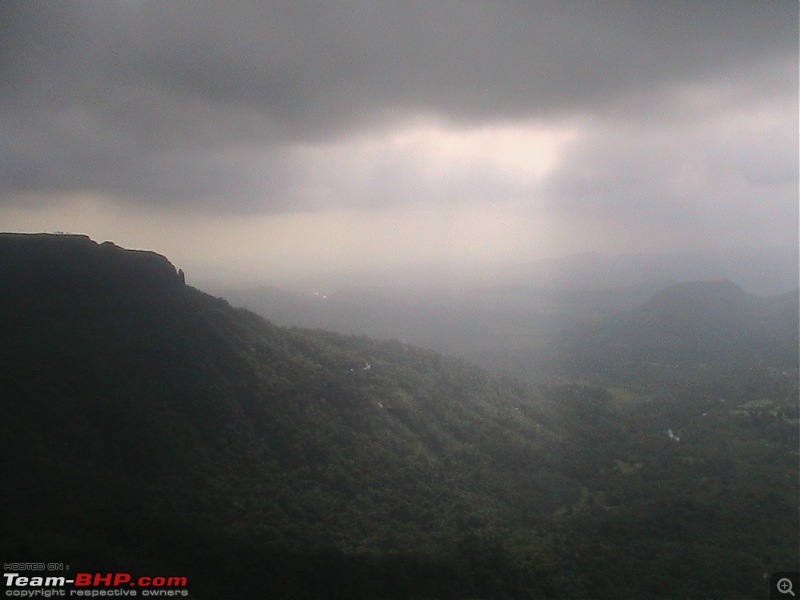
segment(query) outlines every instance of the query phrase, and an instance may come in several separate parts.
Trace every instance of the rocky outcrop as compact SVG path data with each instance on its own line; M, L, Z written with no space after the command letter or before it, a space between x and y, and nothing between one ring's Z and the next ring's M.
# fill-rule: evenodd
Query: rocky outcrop
M156 294L178 290L184 285L182 274L164 257L154 252L127 250L108 242L98 244L85 235L1 233L0 238L0 292L35 296L43 292L48 295L79 294L100 297L121 294Z

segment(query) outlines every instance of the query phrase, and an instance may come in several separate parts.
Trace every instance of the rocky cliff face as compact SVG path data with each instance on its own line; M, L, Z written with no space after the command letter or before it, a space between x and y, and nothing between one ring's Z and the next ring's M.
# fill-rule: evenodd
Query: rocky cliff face
M99 244L84 235L1 233L0 238L0 286L6 287L6 292L22 294L43 300L35 293L46 288L48 298L54 293L75 294L102 297L119 293L158 294L178 289L183 286L183 275L164 257L154 252L127 250L108 242Z

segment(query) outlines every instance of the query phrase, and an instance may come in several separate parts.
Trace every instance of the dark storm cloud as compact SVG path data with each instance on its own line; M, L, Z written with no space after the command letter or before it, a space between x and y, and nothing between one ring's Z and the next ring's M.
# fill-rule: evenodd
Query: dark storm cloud
M717 103L692 105L676 99L675 91L714 84L726 90L725 99L746 102L765 93L797 97L797 3L790 1L767 2L447 2L161 2L104 0L95 2L4 2L0 35L0 201L9 202L17 192L99 192L142 202L210 206L222 202L225 210L283 210L306 201L293 193L308 174L291 149L293 143L330 142L355 132L380 131L416 114L430 115L457 126L522 119L661 119L678 122L700 118L719 109ZM342 185L340 202L347 203L347 185Z

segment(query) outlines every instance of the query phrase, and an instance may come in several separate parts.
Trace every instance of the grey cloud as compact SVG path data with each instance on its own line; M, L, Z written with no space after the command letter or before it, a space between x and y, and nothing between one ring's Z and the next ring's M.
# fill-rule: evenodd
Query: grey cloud
M546 211L574 218L586 218L615 223L646 235L648 231L680 231L681 235L707 243L713 239L720 245L730 245L731 232L746 232L739 243L796 245L798 232L798 211L797 196L798 166L796 160L798 149L796 121L789 116L764 123L739 122L734 115L697 127L669 128L628 126L611 131L604 129L596 131L564 153L562 166L549 177L538 192L539 201Z
M716 105L693 107L675 102L672 91L683 86L729 85L736 89L728 94L744 102L766 91L797 97L797 5L793 2L572 2L421 2L165 2L89 0L4 2L0 28L0 133L0 201L9 201L16 191L99 191L139 201L196 205L208 210L287 210L309 169L292 161L292 143L329 141L356 131L378 130L414 114L430 114L458 125L519 119L659 119L683 121L714 110ZM374 192L363 189L357 203L401 201L404 194L390 192L381 200L379 184ZM452 194L457 197L475 189L466 176L452 180ZM414 165L400 164L386 171L387 183L410 170ZM345 182L331 188L343 203L352 191Z

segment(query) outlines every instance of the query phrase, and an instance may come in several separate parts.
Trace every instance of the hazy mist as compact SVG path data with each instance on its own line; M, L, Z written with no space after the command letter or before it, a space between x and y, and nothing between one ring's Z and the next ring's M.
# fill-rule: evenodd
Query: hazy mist
M294 281L336 273L414 274L431 269L474 275L500 266L587 252L622 254L689 249L798 246L798 6L796 2L379 2L235 2L119 2L4 2L0 22L0 157L0 222L6 231L69 231L163 253L188 272L190 280L235 284Z

